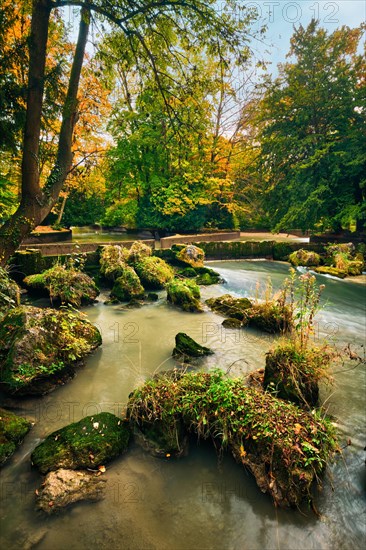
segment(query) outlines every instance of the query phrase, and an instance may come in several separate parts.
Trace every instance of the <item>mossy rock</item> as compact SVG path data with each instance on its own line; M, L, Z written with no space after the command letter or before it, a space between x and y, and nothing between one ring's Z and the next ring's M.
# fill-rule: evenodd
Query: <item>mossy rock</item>
M108 412L103 412L96 415L86 417L79 421L66 426L50 434L41 444L36 447L31 456L32 463L42 474L62 468L71 469L96 469L120 455L127 449L130 437L130 429L127 422Z
M114 282L118 277L122 275L128 261L129 257L129 250L125 247L118 245L106 245L102 247L100 255L100 272L103 277L108 280Z
M144 289L142 285L138 276L132 267L126 265L121 268L119 277L115 281L111 293L111 298L122 302L130 300L134 298L143 298L144 294Z
M183 280L175 279L167 284L167 301L177 306L185 311L192 312L202 312L203 310L200 300L200 291L198 285L194 281L187 279Z
M222 323L223 328L237 329L241 328L243 326L243 322L238 319L234 318L226 318Z
M264 389L273 393L278 397L295 403L299 405L305 405L311 408L318 405L319 397L319 387L318 383L325 367L329 366L329 355L323 350L314 349L300 350L291 344L279 345L279 346L267 353L263 384Z
M22 306L12 310L4 317L0 323L0 382L6 392L18 395L41 395L53 390L58 384L63 383L74 375L76 366L82 364L85 357L101 344L101 336L97 328L87 321L83 315L65 310Z
M211 439L219 451L229 449L240 464L253 473L261 490L270 494L277 506L298 506L304 498L310 498L312 482L323 472L326 462L337 448L335 429L324 415L316 412L312 414L294 405L256 388L248 388L243 378L231 379L216 371L209 373L187 373L173 380L168 377L148 381L129 396L128 415L133 426L157 426L160 434L165 432L167 438L174 444L174 437L177 433L177 425L202 439Z
M343 279L347 276L347 272L343 270L338 269L334 267L326 266L315 267L315 272L320 274L329 275L339 278Z
M148 452L153 456L160 458L178 458L187 453L188 441L188 433L182 421L172 418L170 423L166 422L156 421L152 422L146 421L139 424L133 425L135 435L138 443Z
M290 254L288 259L291 264L296 267L299 266L304 266L308 267L313 266L319 266L321 262L320 255L315 252L302 249L300 249Z
M20 290L17 284L12 280L10 278L7 271L0 267L0 317L5 314L8 310L13 308L19 306L20 302Z
M200 248L194 245L184 245L182 248L173 250L176 251L176 258L181 264L189 266L194 268L199 267L204 267L203 263L204 261L205 255L204 251Z
M143 258L135 264L135 270L140 278L141 282L146 289L157 290L164 288L167 283L174 277L174 271L165 261L157 257L146 257Z
M214 352L210 349L197 343L196 341L186 334L181 332L175 336L175 347L172 354L174 357L185 360L185 359L201 357L214 354Z
M219 273L209 268L204 267L202 268L196 268L196 271L198 274L196 281L197 284L205 286L222 283L224 281L223 280Z
M72 268L68 268L61 265L56 265L42 273L31 275L25 278L23 282L29 291L45 293L48 295L52 304L59 303L72 305L76 307L94 302L99 294L99 290L93 280L87 274Z
M2 408L0 408L0 466L4 464L11 456L22 442L25 436L31 428L31 424L28 420Z
M292 314L288 306L281 306L276 300L263 303L253 304L251 308L248 308L245 312L244 324L257 328L259 330L272 334L283 332L285 332L291 328L293 324Z
M362 274L364 267L364 262L361 260L351 260L348 265L348 275L353 276L357 276L362 275Z
M191 279L196 277L197 275L197 273L195 269L190 267L189 267L179 270L178 274L186 278L190 278Z
M135 264L139 262L143 259L152 255L152 248L140 241L135 241L129 250L128 259L128 263L134 266Z
M217 298L211 298L206 300L206 304L216 313L225 317L233 319L237 319L242 322L246 322L247 317L245 312L252 307L252 303L249 299L245 298L236 298L228 294L226 294Z

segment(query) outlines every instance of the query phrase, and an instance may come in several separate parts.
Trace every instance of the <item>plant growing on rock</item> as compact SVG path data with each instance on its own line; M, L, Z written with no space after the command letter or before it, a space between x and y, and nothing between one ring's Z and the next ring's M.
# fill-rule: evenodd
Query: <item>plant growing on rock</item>
M132 264L130 265L135 265L136 263L140 261L144 258L149 257L152 255L152 248L149 246L140 241L135 241L129 250L128 259L128 263Z
M139 277L144 287L151 290L156 290L164 288L167 283L173 279L174 275L173 269L163 260L161 258L147 256L142 258L134 264L135 270Z
M142 285L138 276L132 267L126 265L120 268L120 273L119 277L115 281L111 293L111 297L121 302L130 300L133 298L142 298L144 295L144 289Z
M171 432L176 426L196 434L199 438L212 439L216 448L222 450L229 449L237 460L252 472L261 490L270 494L277 505L284 506L297 506L304 497L309 497L313 480L319 481L319 476L323 471L327 461L337 448L334 428L327 419L321 417L318 413L310 414L287 402L253 388L246 387L243 380L224 378L223 373L216 371L212 373L187 373L179 377L162 377L145 383L143 387L134 391L128 402L128 413L131 423L144 430L158 422L161 432ZM183 433L176 434L181 439Z
M124 268L127 263L129 257L129 253L128 249L122 246L118 245L107 245L102 247L100 258L100 271L103 276L107 279L112 282L121 275Z
M6 269L0 267L0 317L5 314L8 310L17 306L20 304L20 290L18 286L15 282L11 280Z
M288 259L291 264L296 267L299 266L319 266L321 262L320 255L315 252L302 249L300 249L290 254Z
M202 312L203 310L200 301L200 291L198 285L193 281L188 279L182 280L178 279L174 279L169 283L167 285L167 300L174 305L176 305L185 311L192 312Z
M40 274L30 275L25 278L23 282L30 291L45 291L49 296L51 303L58 302L62 304L69 304L75 307L79 307L83 304L93 303L99 294L99 290L91 277L75 268L59 264L55 264L54 266Z
M31 423L27 420L17 415L0 407L0 466L6 462L16 450L16 449L21 443L31 427Z

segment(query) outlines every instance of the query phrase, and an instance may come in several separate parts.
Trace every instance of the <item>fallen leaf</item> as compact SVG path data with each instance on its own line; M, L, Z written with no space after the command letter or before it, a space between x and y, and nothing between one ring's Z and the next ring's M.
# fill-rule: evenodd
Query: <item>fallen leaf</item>
M104 473L106 471L106 467L104 465L100 465L98 468L98 470L102 473Z

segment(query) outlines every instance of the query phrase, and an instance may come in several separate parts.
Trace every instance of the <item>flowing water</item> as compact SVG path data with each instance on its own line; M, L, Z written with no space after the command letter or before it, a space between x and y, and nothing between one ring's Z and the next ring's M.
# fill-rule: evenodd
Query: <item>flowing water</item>
M3 397L3 404L17 406L17 411L35 420L36 424L1 475L1 532L3 547L10 549L36 548L42 550L79 550L90 548L117 550L166 549L181 550L330 549L343 550L363 548L366 541L365 514L365 401L365 365L357 366L351 362L334 365L335 387L323 389L322 396L337 419L341 444L351 441L328 471L323 488L315 499L322 518L318 518L306 507L301 511L275 509L269 497L260 492L251 476L228 455L219 462L212 447L204 442L192 442L188 456L173 461L151 457L134 443L128 453L107 466L107 497L99 503L79 503L55 517L45 518L34 510L34 491L42 483L39 474L31 469L29 457L34 447L50 432L84 416L105 410L121 415L131 391L153 373L174 367L175 363L171 357L175 334L180 331L186 332L198 341L214 349L215 354L203 360L199 367L207 369L218 366L238 377L264 365L264 356L275 339L253 330L230 330L221 328L222 318L208 310L202 314L183 313L166 303L164 293L160 292L160 301L135 309L126 309L119 305L103 305L106 293L97 304L84 309L89 319L98 325L103 334L103 345L69 383L41 399L26 399L20 402ZM328 306L318 317L316 339L326 335L343 347L350 341L352 350L362 354L365 334L364 285L351 281L342 281L319 276L319 282L327 284L324 296ZM257 280L265 284L269 275L276 290L288 273L288 264L264 261L241 261L237 262L213 262L209 265L221 272L227 283L202 289L203 299L228 292L242 296L255 296Z

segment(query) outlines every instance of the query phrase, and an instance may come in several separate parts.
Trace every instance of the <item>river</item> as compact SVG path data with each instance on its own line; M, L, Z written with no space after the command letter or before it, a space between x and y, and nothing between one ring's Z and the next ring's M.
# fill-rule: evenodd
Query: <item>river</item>
M80 418L103 410L121 414L131 391L155 372L173 367L175 363L171 357L175 334L180 331L186 332L199 342L214 349L215 355L205 358L199 366L208 369L218 366L236 376L240 376L264 365L264 356L275 339L253 330L231 330L221 328L222 318L208 310L201 314L184 313L167 304L164 292L160 292L160 301L135 309L127 309L120 305L105 305L106 292L95 305L83 308L89 319L101 328L104 344L87 362L72 381L42 399L25 399L20 402L2 396L3 404L17 405L19 413L35 418L35 425L1 475L1 526L2 547L7 549L80 550L91 548L115 550L169 549L176 550L336 549L343 550L363 548L366 541L365 513L366 503L365 480L365 365L356 366L351 361L333 366L335 386L322 388L322 399L326 400L330 413L336 416L341 445L351 442L328 470L323 487L315 500L322 517L317 517L305 506L301 511L276 509L268 496L261 493L250 474L245 472L229 455L218 461L213 448L206 442L191 442L188 456L175 460L152 458L134 443L129 452L107 466L107 497L99 503L80 503L56 517L45 518L34 509L34 492L41 482L41 476L31 469L29 457L34 447L50 432ZM316 339L326 335L343 348L349 341L353 350L362 354L365 334L364 287L359 283L318 276L318 281L327 285L323 296L327 306L318 316ZM241 296L254 296L257 280L264 286L269 275L276 290L288 273L288 264L268 261L238 261L234 262L209 262L210 266L220 272L226 280L225 284L202 288L203 299L229 292Z

